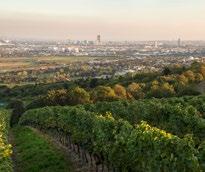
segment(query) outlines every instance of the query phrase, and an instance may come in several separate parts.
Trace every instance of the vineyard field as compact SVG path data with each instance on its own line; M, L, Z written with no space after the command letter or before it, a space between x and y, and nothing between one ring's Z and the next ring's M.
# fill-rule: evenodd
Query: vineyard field
M4 172L12 172L13 169L11 159L12 149L10 144L8 144L8 138L9 120L9 116L10 118L9 112L6 111L1 109L0 112L0 171Z
M81 149L85 150L99 158L100 162L112 168L124 171L200 171L203 167L203 158L204 148L202 144L198 150L192 138L188 133L182 138L160 129L151 126L145 122L142 121L138 124L132 125L126 120L113 118L112 113L107 113L101 116L99 113L87 111L85 109L77 107L44 107L46 108L27 111L20 120L20 124L33 126L45 132L52 133L68 144L72 144L76 145Z

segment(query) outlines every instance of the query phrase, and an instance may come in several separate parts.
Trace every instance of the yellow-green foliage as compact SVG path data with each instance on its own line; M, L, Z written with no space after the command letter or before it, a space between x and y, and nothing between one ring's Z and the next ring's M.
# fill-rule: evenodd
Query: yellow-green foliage
M183 172L187 171L192 172L199 172L200 170L199 162L197 156L197 151L194 147L193 141L186 138L182 139L163 130L153 127L142 121L141 123L134 126L125 120L119 119L120 120L115 119L111 113L107 113L104 115L87 111L79 107L47 107L45 108L32 110L28 111L21 117L20 124L26 125L37 126L50 132L54 132L55 133L61 131L67 136L69 136L74 143L93 153L100 155L102 161L115 167L125 172L128 171L151 172L156 171Z
M12 171L11 159L12 149L10 144L8 144L7 139L8 130L8 126L9 116L7 111L1 110L0 111L0 171L3 171L8 172Z

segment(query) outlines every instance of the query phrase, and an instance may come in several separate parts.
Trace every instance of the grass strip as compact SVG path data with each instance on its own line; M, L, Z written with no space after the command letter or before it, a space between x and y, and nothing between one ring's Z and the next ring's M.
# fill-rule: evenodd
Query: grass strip
M17 172L68 172L72 171L71 164L65 157L63 153L53 145L47 139L33 131L33 130L27 127L17 127L13 129L13 130L15 154L15 167Z

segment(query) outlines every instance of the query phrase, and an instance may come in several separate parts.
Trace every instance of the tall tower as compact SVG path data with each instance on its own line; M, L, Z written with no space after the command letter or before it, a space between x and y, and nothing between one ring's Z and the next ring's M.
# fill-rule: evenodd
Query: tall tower
M178 47L181 47L181 39L179 38L177 43Z
M97 44L99 45L101 42L101 35L97 35Z
M158 48L158 41L155 41L154 44L154 48Z

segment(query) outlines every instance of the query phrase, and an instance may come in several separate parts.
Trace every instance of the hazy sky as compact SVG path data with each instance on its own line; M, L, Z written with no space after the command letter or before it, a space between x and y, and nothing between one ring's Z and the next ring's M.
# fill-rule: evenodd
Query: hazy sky
M195 39L205 40L205 0L0 0L0 36L17 37L21 38L64 39L87 39L92 40L96 39L96 35L100 33L104 40L150 40L175 39L179 37L186 40Z

